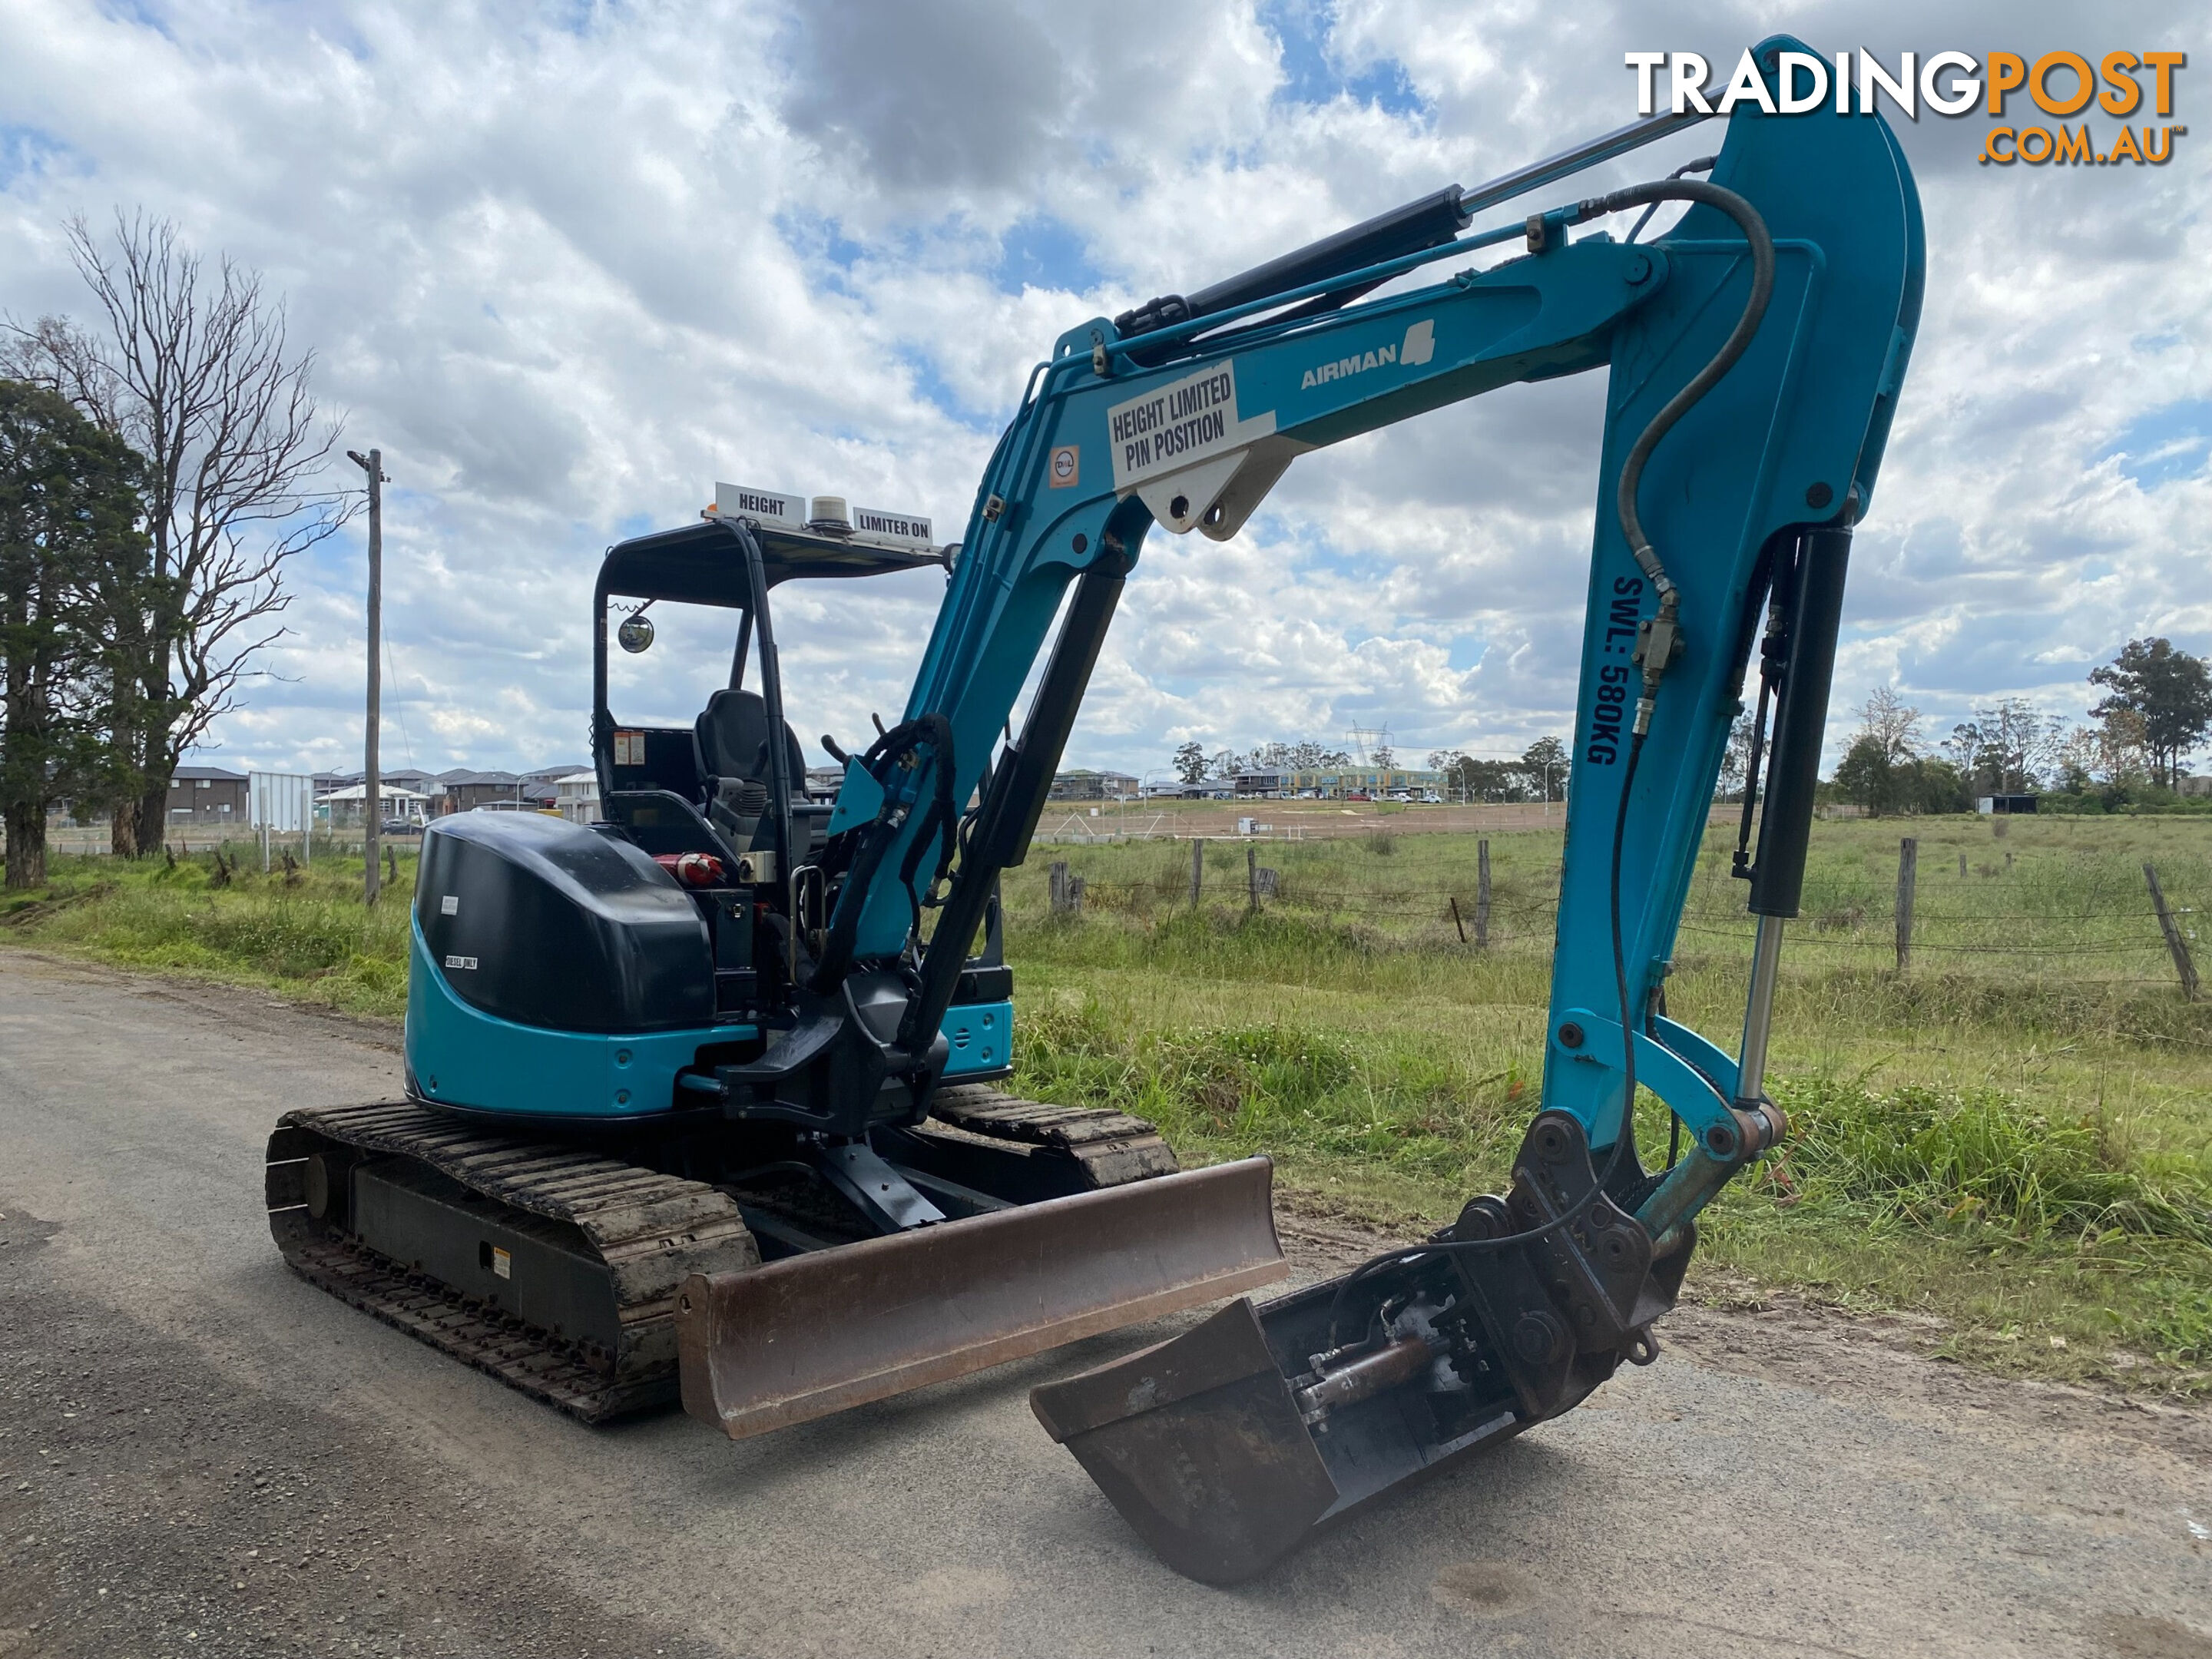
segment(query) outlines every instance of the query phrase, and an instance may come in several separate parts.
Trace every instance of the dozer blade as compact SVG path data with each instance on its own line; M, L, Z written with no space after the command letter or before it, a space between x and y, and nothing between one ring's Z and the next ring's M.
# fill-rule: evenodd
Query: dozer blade
M688 1413L742 1439L1274 1282L1288 1273L1272 1220L1270 1160L1258 1158L1031 1204L782 1260L750 1270L690 1276L679 1292L677 1314L682 1399Z

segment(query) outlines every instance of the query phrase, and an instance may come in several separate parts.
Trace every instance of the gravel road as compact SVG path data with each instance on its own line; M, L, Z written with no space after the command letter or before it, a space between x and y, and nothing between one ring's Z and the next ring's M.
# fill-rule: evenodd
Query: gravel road
M178 985L4 951L0 975L0 1655L868 1655L1733 1656L2009 1656L2212 1659L2212 1419L1966 1376L1832 1320L1682 1311L1662 1328L1668 1352L1566 1418L1330 1534L1256 1584L1228 1593L1191 1585L1160 1567L1027 1412L1027 1389L1166 1332L1127 1333L745 1443L724 1442L677 1413L597 1431L576 1425L321 1295L281 1266L258 1204L263 1140L281 1109L389 1095L400 1081L392 1034L235 991ZM1305 1271L1325 1271L1371 1242L1340 1224L1289 1217L1285 1234Z

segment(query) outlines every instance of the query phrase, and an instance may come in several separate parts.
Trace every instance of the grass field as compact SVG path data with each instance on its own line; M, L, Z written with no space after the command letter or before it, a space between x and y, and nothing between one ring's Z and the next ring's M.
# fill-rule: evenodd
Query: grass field
M2212 901L2212 825L2181 819L1942 819L1817 825L1804 908L1786 951L1771 1070L1797 1133L1783 1153L1735 1185L1712 1212L1692 1284L1705 1297L1741 1301L1785 1291L1843 1308L1923 1318L1954 1356L1978 1364L2181 1393L2212 1393L2212 1004L2184 1002L2142 881L2148 860L2188 929ZM1248 911L1243 845L1210 845L1202 904L1190 908L1188 842L1042 848L1004 884L1018 999L1017 1086L1042 1098L1125 1106L1158 1120L1188 1160L1268 1151L1287 1184L1385 1223L1447 1219L1470 1193L1498 1188L1537 1097L1560 837L1539 827L1490 836L1494 892L1487 949L1460 942L1473 924L1477 837L1408 832L1418 817L1347 838L1260 843L1259 860L1281 873L1278 897ZM411 864L375 912L359 904L359 865L321 866L295 885L248 872L216 889L204 854L176 866L64 859L40 894L0 902L0 939L150 969L243 980L376 1018L401 1012ZM1751 928L1721 830L1708 838L1668 989L1670 1012L1733 1050L1740 1023ZM1919 841L1914 962L1900 974L1893 957L1897 840L1903 832ZM1048 866L1060 859L1086 882L1080 915L1048 915ZM1647 1158L1664 1152L1666 1119L1647 1096L1639 1121Z

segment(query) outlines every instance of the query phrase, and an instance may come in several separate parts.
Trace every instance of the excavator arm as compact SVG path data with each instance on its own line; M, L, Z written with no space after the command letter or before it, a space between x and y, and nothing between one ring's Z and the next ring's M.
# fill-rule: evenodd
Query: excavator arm
M1759 1042L1736 1057L1655 1012L1750 653L1758 645L1778 710L1751 895L1765 964L1749 1015L1762 1036L1779 920L1795 914L1851 528L1867 509L1917 319L1923 253L1917 201L1901 151L1879 116L1768 116L1734 115L1710 176L1565 204L1497 230L1445 236L1449 197L1472 204L1492 192L1444 192L1317 246L1326 257L1261 268L1297 279L1210 312L1174 297L1068 331L1039 368L981 483L948 591L900 726L849 766L839 816L857 827L813 982L823 992L854 975L914 964L896 1044L923 1055L1001 869L1020 864L1124 582L1152 526L1232 538L1297 455L1489 391L1610 365L1542 1106L1572 1115L1601 1152L1617 1139L1631 1069L1674 1111L1702 1157L1724 1166L1765 1132L1736 1119L1761 1102ZM1525 251L1491 268L1316 315L1311 304L1508 242ZM1698 198L1669 235L1644 245L1569 229L1656 200ZM1606 160L1681 124L1662 117L1600 140L1511 182ZM1675 1220L1694 1214L1713 1173L1695 1162L1663 1200ZM1018 737L1000 737L1064 605L1065 613ZM1631 461L1642 552L1631 546L1618 497ZM1749 317L1749 339L1710 386L1692 388ZM1638 460L1634 450L1687 388L1698 392ZM1765 241L1766 291L1750 316L1762 261L1738 215ZM1123 325L1182 314L1185 320L1130 337ZM1763 63L1795 44L1779 36L1758 49ZM1646 671L1654 627L1668 659ZM1649 687L1648 736L1633 737Z
M1507 1194L1478 1198L1437 1237L1261 1308L1241 1301L1172 1343L1036 1393L1035 1410L1171 1565L1217 1583L1255 1573L1306 1534L1410 1477L1571 1407L1625 1359L1647 1364L1690 1255L1698 1210L1785 1129L1763 1083L1782 923L1796 912L1851 532L1868 508L1918 318L1924 247L1915 188L1895 138L1881 118L1741 109L1715 156L1667 180L1557 205L1493 228L1470 228L1480 212L1685 126L1676 117L1639 123L1474 191L1443 191L1224 283L1071 329L1037 368L979 487L945 599L902 721L849 763L832 825L831 902L802 967L819 1012L724 1085L791 1099L854 1096L805 1081L810 1066L872 1079L866 1109L883 1119L925 1111L942 1051L932 1045L1001 870L1021 862L1124 583L1152 526L1231 538L1298 455L1503 386L1609 367L1542 1094ZM1757 841L1739 856L1759 932L1743 1029L1734 1053L1665 1017L1662 992L1722 757L1754 647L1765 787ZM1688 1150L1665 1170L1645 1170L1627 1116L1639 1085L1672 1110ZM1674 200L1689 209L1668 234L1644 244L1619 215ZM1772 88L1790 38L1754 49ZM1018 735L1009 722L1041 654L1046 660ZM1481 269L1468 256L1510 245L1516 256Z

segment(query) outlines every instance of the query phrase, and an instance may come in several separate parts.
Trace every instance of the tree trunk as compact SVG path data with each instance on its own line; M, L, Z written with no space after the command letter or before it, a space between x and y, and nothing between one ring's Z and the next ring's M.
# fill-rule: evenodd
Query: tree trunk
M12 803L4 813L7 841L4 883L8 890L22 890L43 885L46 880L46 829L44 803Z
M145 790L131 806L135 820L137 848L143 853L161 844L166 836L167 805L172 764L165 763L155 769L149 769Z

